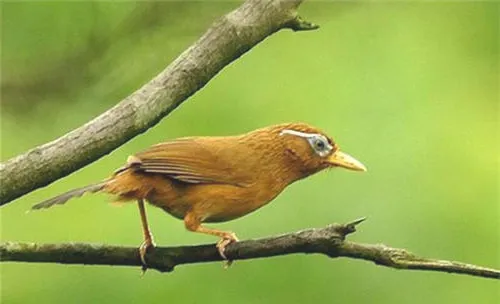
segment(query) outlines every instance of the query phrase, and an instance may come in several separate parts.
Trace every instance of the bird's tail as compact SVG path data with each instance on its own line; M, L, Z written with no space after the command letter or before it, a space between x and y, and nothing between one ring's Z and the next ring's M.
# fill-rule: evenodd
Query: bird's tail
M104 181L99 183L93 184L83 187L71 190L67 192L32 206L31 210L36 210L40 209L49 208L55 205L61 205L66 203L70 199L74 197L79 197L88 192L93 193L97 192L103 189L107 181Z

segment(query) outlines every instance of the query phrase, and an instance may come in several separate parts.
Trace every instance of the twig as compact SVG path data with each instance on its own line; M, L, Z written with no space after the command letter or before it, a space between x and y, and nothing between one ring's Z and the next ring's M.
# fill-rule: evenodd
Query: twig
M297 9L303 0L247 0L240 7L224 16L214 23L203 36L185 51L163 71L148 83L112 108L84 125L53 141L40 146L0 164L0 206L7 203L38 188L45 186L95 161L156 124L190 96L200 89L213 77L226 66L241 56L265 38L283 28L290 28L294 30L310 30L318 27L301 19L297 14Z
M238 260L270 257L296 253L317 253L324 254L332 258L343 257L372 261L376 264L398 269L423 270L463 274L487 278L500 279L500 270L488 268L457 262L431 259L419 257L403 249L393 248L380 244L376 245L356 243L344 240L346 236L355 231L355 226L364 219L345 224L333 224L325 228L317 229L309 229L292 233L255 240L249 240L231 244L226 248L226 254L230 260ZM138 249L134 247L128 247L71 243L65 244L42 244L7 242L0 244L0 261L59 263L66 264L141 266ZM218 261L222 260L213 243L207 245L172 247L156 247L147 254L146 259L150 268L165 272L170 272L178 265L196 263Z

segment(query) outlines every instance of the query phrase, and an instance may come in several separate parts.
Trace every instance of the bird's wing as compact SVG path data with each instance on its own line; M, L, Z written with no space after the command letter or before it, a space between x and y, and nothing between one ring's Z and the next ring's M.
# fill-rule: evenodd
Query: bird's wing
M196 184L203 183L231 184L237 186L246 186L250 181L250 175L236 165L239 157L234 155L231 145L220 145L217 139L207 138L187 138L170 141L155 145L143 152L136 154L132 161L132 167L136 170L151 173L163 174L169 177L183 182ZM224 150L219 147L224 146Z

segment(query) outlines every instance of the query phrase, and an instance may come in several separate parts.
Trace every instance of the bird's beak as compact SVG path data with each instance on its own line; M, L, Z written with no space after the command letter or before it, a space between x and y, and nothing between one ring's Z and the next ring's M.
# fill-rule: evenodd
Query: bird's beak
M360 162L351 156L339 150L337 150L329 157L327 161L330 165L345 168L350 170L359 171L367 171L366 167Z

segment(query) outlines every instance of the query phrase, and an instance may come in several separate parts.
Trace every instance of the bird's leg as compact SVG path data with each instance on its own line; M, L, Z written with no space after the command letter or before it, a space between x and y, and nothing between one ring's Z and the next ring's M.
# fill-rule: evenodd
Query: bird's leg
M143 232L144 236L144 240L140 247L139 248L140 257L141 261L143 264L143 269L144 271L147 267L145 256L148 249L148 248L156 246L155 245L153 239L153 237L150 231L146 215L146 213L143 199L140 199L136 202L138 202L138 206L140 214Z
M225 250L226 246L233 242L239 241L235 234L236 233L223 231L208 228L201 226L201 220L193 214L188 212L184 219L185 225L187 230L195 232L207 234L217 236L221 238L218 242L216 246L220 255L223 259L228 260L227 256L225 254Z
M207 228L200 225L194 231L196 232L208 234L218 236L222 238L217 242L216 247L218 249L219 253L223 259L228 260L227 256L225 254L225 250L226 246L233 242L237 242L239 241L235 233L231 232L227 232L214 229Z

